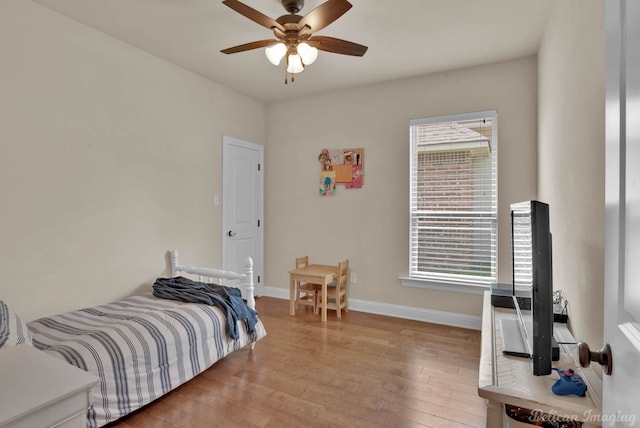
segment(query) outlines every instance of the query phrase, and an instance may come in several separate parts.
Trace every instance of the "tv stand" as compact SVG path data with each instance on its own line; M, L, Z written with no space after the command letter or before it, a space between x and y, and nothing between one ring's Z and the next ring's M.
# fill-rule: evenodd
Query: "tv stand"
M507 286L503 284L498 284L498 286L491 288L491 301L492 305L497 307L514 308L513 298L514 292L518 301L519 307L523 310L531 310L531 292L528 290L514 290L511 285Z
M503 354L526 358L530 358L530 355L521 332L520 322L518 320L517 316L514 314L513 316L502 317L500 321L502 334ZM555 364L559 359L559 346L556 340L552 337L552 362ZM532 321L529 315L525 320L527 332L529 335L533 335Z
M546 376L533 376L530 360L503 354L501 319L513 317L514 310L491 306L491 292L487 291L484 296L483 311L481 354L479 372L478 394L488 400L487 419L486 428L521 426L506 416L505 405L517 406L546 414L550 417L582 421L584 428L601 427L601 400L602 382L593 367L583 368L579 366L576 345L560 344L560 359L552 365L563 369L572 368L581 375L588 387L586 397L579 397L574 395L558 396L552 393L551 388L559 376L555 372ZM554 336L558 342L575 342L566 325L561 323L554 323Z

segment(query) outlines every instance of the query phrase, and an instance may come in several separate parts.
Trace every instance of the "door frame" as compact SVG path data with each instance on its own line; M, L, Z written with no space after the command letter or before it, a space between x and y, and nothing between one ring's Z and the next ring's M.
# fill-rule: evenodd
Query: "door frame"
M226 188L229 184L225 179L225 166L231 161L228 157L228 147L232 145L244 149L256 151L260 168L258 176L257 195L258 217L261 223L257 230L257 235L258 242L255 250L259 253L253 257L254 267L254 295L259 296L264 295L264 184L264 146L249 142L232 137L223 135L222 146L222 181L221 234L222 240L221 251L222 267L225 271L229 269L229 260L227 260L227 243L226 234L229 229L229 220L226 216L225 209L225 204L230 203L230 190Z

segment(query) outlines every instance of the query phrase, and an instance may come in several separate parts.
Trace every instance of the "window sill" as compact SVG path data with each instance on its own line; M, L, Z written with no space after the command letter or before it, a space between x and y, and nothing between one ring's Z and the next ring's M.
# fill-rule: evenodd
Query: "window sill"
M401 276L399 278L402 285L407 287L431 289L440 291L465 293L470 294L482 294L492 288L488 285L474 284L459 282L445 282L432 279L414 278L406 276Z

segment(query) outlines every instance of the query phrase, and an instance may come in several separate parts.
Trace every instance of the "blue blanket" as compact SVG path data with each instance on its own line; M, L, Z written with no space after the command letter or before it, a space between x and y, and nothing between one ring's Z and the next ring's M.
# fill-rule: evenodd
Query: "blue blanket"
M153 293L156 297L192 303L198 303L216 306L223 310L226 315L226 333L233 339L239 339L239 334L236 320L243 320L246 324L248 333L254 333L257 320L257 313L246 305L246 301L242 300L241 291L237 288L194 281L180 276L172 278L158 278L153 285Z

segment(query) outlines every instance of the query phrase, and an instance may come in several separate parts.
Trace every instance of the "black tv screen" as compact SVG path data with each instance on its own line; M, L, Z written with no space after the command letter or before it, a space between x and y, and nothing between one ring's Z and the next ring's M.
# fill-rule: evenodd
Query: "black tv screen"
M553 325L553 304L552 259L552 245L549 221L549 206L545 203L534 200L511 204L513 276L513 300L522 334L528 353L532 361L533 375L547 375L551 373L552 359ZM529 309L522 308L515 294L523 292L530 296L531 305Z

